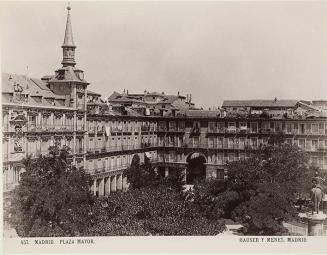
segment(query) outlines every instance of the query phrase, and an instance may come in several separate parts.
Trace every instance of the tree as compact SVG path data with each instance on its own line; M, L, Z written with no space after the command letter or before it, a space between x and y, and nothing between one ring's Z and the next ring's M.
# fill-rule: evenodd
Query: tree
M193 204L184 200L177 191L164 185L160 185L156 187L144 187L137 189L131 190L125 193L115 193L107 198L103 198L102 202L105 206L103 214L97 213L101 218L97 219L95 224L89 229L88 235L98 235L102 236L121 235L139 236L150 235L216 235L225 229L222 221L216 220L210 220L202 216Z
M150 161L146 156L143 164L140 163L140 159L138 155L135 155L132 160L130 167L125 171L125 176L126 174L131 189L139 189L145 187L156 187L160 185L164 185L168 187L172 188L178 191L182 191L182 186L184 183L182 170L177 169L167 177L162 177L155 171L155 167L151 163Z
M308 166L308 158L305 153L297 147L278 142L278 143L261 147L247 159L227 163L227 170L228 179L224 182L217 180L212 180L206 181L195 186L194 191L194 203L199 209L201 215L209 219L231 218L240 223L244 226L243 230L246 234L259 235L271 235L283 233L284 229L282 223L284 221L296 217L297 213L295 206L299 194L309 192L307 183L311 184L310 172L312 173Z
M239 196L239 200L232 212L232 217L244 224L246 233L251 234L266 234L270 235L283 232L282 222L296 216L295 204L299 193L304 192L305 187L304 183L312 181L308 177L309 169L307 155L297 147L291 145L280 143L276 143L278 144L265 146L261 148L253 155L248 159L237 162L228 163L228 190L236 191Z
M21 174L21 178L18 186L14 189L11 201L10 216L10 223L16 230L19 236L71 236L82 235L88 227L88 222L92 222L92 207L94 203L93 197L89 190L91 177L83 171L71 165L68 161L68 148L66 147L61 150L57 147L49 147L49 156L41 156L36 159L27 158L24 162L25 172Z
M231 216L231 212L240 198L238 193L232 190L228 190L227 187L226 182L216 179L211 179L203 182L198 183L194 186L193 197L193 202L195 206L197 206L199 212L205 217L209 219L213 219L217 220L223 218L228 218Z
M131 165L130 166L125 172L126 175L131 189L138 189L142 187L150 185L152 180L154 179L154 175L153 170L149 162L148 161L146 165L140 163L140 157L136 154L132 159Z
M248 159L235 162L229 163L227 167L228 171L228 185L232 186L234 190L249 190L257 187L257 184L266 183L275 183L281 186L287 187L287 195L291 196L299 192L303 192L303 183L308 182L307 178L309 171L308 156L301 150L298 147L286 144L281 144L277 145L270 145L262 147Z

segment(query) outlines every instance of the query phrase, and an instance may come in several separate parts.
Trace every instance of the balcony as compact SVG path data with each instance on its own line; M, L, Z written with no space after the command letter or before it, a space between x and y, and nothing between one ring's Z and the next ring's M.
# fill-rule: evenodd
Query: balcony
M166 143L166 147L179 147L177 142L169 142L171 143Z
M86 131L84 129L84 125L83 124L81 125L77 125L76 127L76 131Z
M96 132L96 128L93 126L89 126L88 129L88 133L95 133Z
M133 127L131 131L135 133L139 133L141 130L141 128L139 127L135 127L134 129Z
M132 127L124 126L122 132L125 133L132 133L133 132L133 128Z
M237 133L238 129L235 127L228 127L226 130L227 133Z
M269 128L261 128L259 131L260 133L265 134L269 134L273 133L273 130Z
M30 132L46 132L44 131L53 132L62 132L73 131L74 129L73 125L54 125L44 126L28 125L27 127L27 131Z
M38 131L42 131L38 126L38 130L35 124L28 124L27 127L27 131L34 132Z
M159 132L166 132L167 130L167 128L162 126L159 126L157 130Z
M141 143L141 148L147 148L151 147L151 143L147 142L143 142L145 143Z
M326 150L324 146L312 146L310 147L306 147L306 151L317 152L324 152Z
M141 127L141 132L152 132L155 130L153 128L148 125L144 125L142 126Z
M243 126L239 128L239 133L241 133L245 134L249 132L249 129L245 126Z
M55 131L64 131L62 132L69 131L73 131L74 129L73 125L54 125L56 126L52 126L52 130Z
M76 148L76 152L75 150L76 154L80 154L84 153L84 148Z
M258 129L251 129L250 128L249 133L254 134L258 133Z
M152 143L140 143L142 144L132 145L118 145L103 147L89 148L87 149L87 153L92 153L90 154L96 153L111 152L122 151L137 150L135 149L149 148L154 147L154 144Z
M216 133L223 134L227 132L228 131L224 128L217 128L213 129L209 128L208 131L208 133Z
M103 126L98 126L97 125L96 132L100 134L105 132L105 127Z
M111 133L122 133L123 131L123 127L121 126L119 127L111 127L110 130Z
M124 170L130 167L130 164L128 163L124 163L126 164L115 165L111 166L103 167L92 169L90 169L86 170L86 172L92 175L93 174L97 174L109 172L119 170Z
M45 149L47 150L41 150L31 151L27 151L27 154L32 155L32 157L38 157L42 155L45 156L45 155L49 155L49 149ZM69 150L68 153L68 155L72 155L73 154L73 150Z
M79 110L83 110L84 112L85 108L85 104L83 103L77 103L77 109Z

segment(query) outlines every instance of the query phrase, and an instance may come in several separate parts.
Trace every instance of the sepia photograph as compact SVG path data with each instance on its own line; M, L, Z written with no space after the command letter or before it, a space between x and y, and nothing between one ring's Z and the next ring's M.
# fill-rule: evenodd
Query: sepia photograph
M327 252L327 84L327 1L321 1L39 1L0 2L1 28L1 119L2 135L1 158L3 242L5 253L33 252L139 252L149 245L151 252L243 252L250 251L283 252L292 251Z

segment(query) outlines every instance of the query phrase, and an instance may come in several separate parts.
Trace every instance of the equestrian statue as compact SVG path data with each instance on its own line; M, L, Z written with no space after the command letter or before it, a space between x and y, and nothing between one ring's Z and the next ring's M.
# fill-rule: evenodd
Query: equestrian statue
M312 184L313 182L312 188L310 194L311 200L313 203L313 205L312 214L317 213L315 214L319 214L319 209L320 203L324 198L325 195L323 191L324 191L322 183L326 180L319 176L318 172L317 171L312 179Z

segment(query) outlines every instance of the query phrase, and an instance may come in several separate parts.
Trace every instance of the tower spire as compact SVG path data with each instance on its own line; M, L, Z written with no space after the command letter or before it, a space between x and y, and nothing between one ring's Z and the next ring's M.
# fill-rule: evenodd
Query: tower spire
M69 4L68 4L67 8L68 14L67 12L67 17L65 33L63 45L62 44L63 52L63 59L62 63L64 67L67 66L72 66L74 67L76 63L75 60L75 49L76 47L73 40L73 36L71 23L71 19L70 12L71 8Z

